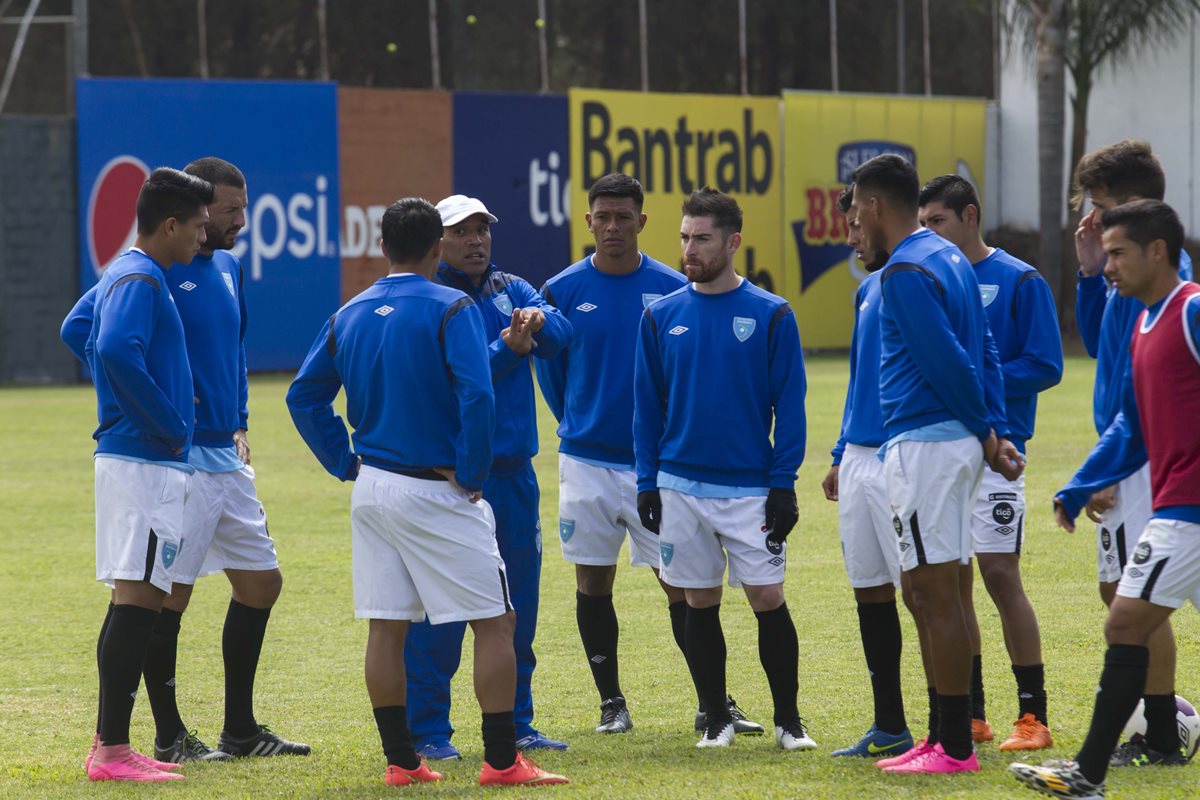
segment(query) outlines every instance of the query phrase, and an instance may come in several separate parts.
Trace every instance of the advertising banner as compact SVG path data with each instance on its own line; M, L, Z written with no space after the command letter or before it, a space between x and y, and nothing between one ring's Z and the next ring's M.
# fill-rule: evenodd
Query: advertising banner
M803 345L810 348L848 348L854 317L853 300L863 270L846 245L846 223L836 206L837 196L860 164L881 153L897 153L916 165L922 183L941 174L956 173L971 181L984 197L985 100L790 92L784 94L785 166L785 293L797 314Z
M246 224L232 252L242 260L250 319L246 345L250 370L290 370L298 367L325 319L338 307L340 294L338 234L339 191L336 87L331 83L269 82L263 81L79 79L76 86L81 291L91 288L107 265L133 242L136 232L135 200L150 170L161 165L182 168L192 159L215 155L236 164L246 176L250 203Z

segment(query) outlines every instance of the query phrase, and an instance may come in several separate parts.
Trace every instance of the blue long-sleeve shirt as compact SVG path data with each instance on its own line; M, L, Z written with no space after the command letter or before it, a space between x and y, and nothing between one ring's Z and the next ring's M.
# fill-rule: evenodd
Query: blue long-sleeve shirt
M635 403L633 429L638 492L656 489L660 472L689 481L733 487L792 488L805 453L806 427L805 408L806 379L796 317L785 300L743 280L736 290L716 295L702 294L689 285L649 305L640 324L634 377Z
M462 292L436 284L416 274L388 275L348 302L325 324L287 393L287 404L298 431L325 469L342 480L354 480L359 456L365 464L391 470L417 472L436 467L454 467L457 484L470 491L480 491L491 467L495 401L480 308ZM352 428L353 452L344 422L333 412L332 401L344 385L346 393L347 417Z
M983 442L993 428L998 436L1009 435L1003 398L1004 382L995 345L988 327L974 270L959 249L930 230L921 229L907 237L895 248L880 277L882 294L880 395L888 440L915 429L955 419Z
M146 461L186 463L194 426L193 385L182 324L161 267L141 250L133 249L120 256L104 273L89 302L86 316L73 309L64 322L61 331L65 344L89 365L97 395L99 425L92 437L97 441L96 453L123 456ZM87 338L79 346L79 337L87 317L91 317Z
M518 356L502 341L501 332L510 325L514 308L540 308L543 312L546 324L532 337L537 346L528 354L539 360L553 359L571 342L572 325L525 280L501 271L491 264L479 283L464 273L442 263L434 279L439 283L464 292L480 309L487 345L495 395L496 425L493 441L494 472L505 472L522 466L537 453L538 447L533 382L528 356Z
M1038 394L1061 382L1063 367L1062 344L1053 297L1049 286L1035 268L996 247L989 256L974 265L990 330L995 339L1004 379L1006 413L1010 440L1023 453L1034 432Z
M535 366L542 393L559 423L560 452L579 459L629 471L634 467L633 428L634 388L634 362L640 318L649 304L687 284L686 279L677 271L643 254L637 270L620 276L599 271L588 256L551 278L541 290L546 301L560 309L576 332L569 346L554 358L536 360Z
M840 437L832 451L834 465L840 465L846 444L877 448L887 440L880 399L880 369L881 349L879 316L882 300L879 271L868 274L860 284L855 296L855 319L850 348L850 376L844 405Z

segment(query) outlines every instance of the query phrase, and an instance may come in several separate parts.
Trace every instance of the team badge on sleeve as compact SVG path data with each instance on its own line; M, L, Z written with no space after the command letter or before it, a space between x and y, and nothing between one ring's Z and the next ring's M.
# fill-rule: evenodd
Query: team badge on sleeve
M512 302L508 295L504 293L500 293L493 298L493 303L500 312L506 316L511 316L514 310Z
M752 318L733 317L733 331L739 342L745 342L751 337L755 330L756 326L756 320Z

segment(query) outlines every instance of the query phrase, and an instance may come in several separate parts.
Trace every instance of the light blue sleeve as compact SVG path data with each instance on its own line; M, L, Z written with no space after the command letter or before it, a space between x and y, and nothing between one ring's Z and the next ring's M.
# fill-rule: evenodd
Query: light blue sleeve
M791 308L784 305L784 311L774 324L769 349L769 378L774 420L772 462L769 478L769 488L793 489L798 470L804 459L806 443L806 415L805 411L806 375L796 318Z
M665 381L658 345L657 327L650 310L646 308L640 323L634 373L634 402L633 438L638 492L657 490L657 477L659 469L659 448L665 428L667 397Z
M565 413L565 400L568 348L565 344L551 357L539 356L534 362L535 371L540 388L548 406L558 422L561 422ZM554 304L548 285L543 286L541 295L546 306L554 309L557 314L562 315ZM563 315L563 321L570 324Z
M481 311L476 304L464 307L450 318L445 327L445 361L453 376L453 387L457 403L461 427L456 443L455 479L462 488L471 491L480 491L487 479L492 461L492 442L495 425L495 403L492 373L489 369L487 356L482 344L484 340L484 329Z
M91 335L93 326L95 299L100 284L96 284L80 298L65 318L60 331L61 338L66 345L77 358L86 365L88 364L86 349L87 343Z
M1076 297L1076 320L1081 339L1089 356L1093 358L1097 358L1101 333L1101 322L1107 299L1107 286L1102 275L1098 275L1089 277L1079 275Z
M1025 397L1034 395L1055 386L1061 381L1063 369L1063 357L1061 337L1052 294L1047 282L1039 276L1023 280L1018 286L1016 302L1016 330L1024 334L1020 355L1003 364L1004 379L1007 396Z
M358 468L357 459L351 449L349 433L341 417L334 412L332 403L342 386L342 379L335 364L331 344L330 331L336 317L332 317L324 325L287 392L286 402L293 421L302 438L325 469L340 480L355 480Z
M861 285L856 292L854 306L854 320L850 345L849 378L843 409L842 420L839 437L832 451L832 464L836 466L840 465L845 451L847 430L853 411L853 399L857 361L857 349L858 325L863 289Z

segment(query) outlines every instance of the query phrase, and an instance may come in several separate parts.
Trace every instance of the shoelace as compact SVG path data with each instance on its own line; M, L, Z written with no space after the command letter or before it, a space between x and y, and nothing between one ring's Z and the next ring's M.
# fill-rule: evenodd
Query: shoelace
M204 755L211 751L199 738L197 730L193 730L188 732L184 740L183 749L186 754L193 755Z

